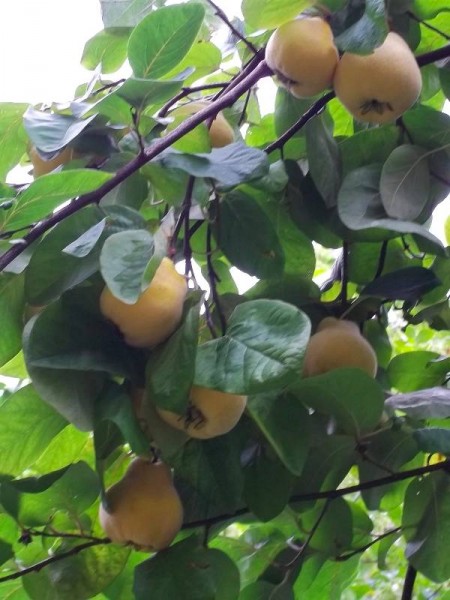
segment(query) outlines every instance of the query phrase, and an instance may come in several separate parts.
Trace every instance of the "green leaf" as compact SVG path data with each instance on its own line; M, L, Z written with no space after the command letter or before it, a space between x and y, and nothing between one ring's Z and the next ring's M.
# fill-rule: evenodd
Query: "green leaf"
M358 572L359 557L358 555L340 563L332 560L321 563L318 571L314 568L312 577L306 566L315 559L315 556L307 561L294 585L294 592L298 598L307 598L307 600L331 600L339 598L344 591L348 589L351 583L355 578ZM320 556L318 560L324 560ZM313 563L311 567L316 567Z
M222 54L218 47L209 41L202 39L198 39L190 49L181 62L178 63L175 68L165 75L165 79L173 79L182 74L184 79L184 86L189 86L194 82L220 69L220 65L222 60Z
M277 277L283 273L284 263L284 253L272 222L251 196L239 191L224 195L218 208L220 216L215 221L214 230L218 245L230 262L248 274L264 279Z
M340 428L347 433L359 437L362 431L370 431L378 424L382 413L384 402L384 396L381 386L362 370L354 368L340 368L321 375L300 380L295 385L295 393L298 398L307 405L320 412L333 417Z
M160 348L153 352L147 364L147 388L152 401L155 405L167 410L183 414L187 406L189 393L193 381L198 340L200 309L202 293L192 293L185 303L183 321L172 336ZM173 376L174 365L176 365L176 377Z
M413 0L413 10L415 15L419 18L425 20L433 18L437 15L442 11L450 11L448 4L446 0L434 0L434 2L430 3L426 0Z
M307 153L310 173L315 184L324 201L327 208L335 206L341 182L341 160L339 147L332 135L332 129L323 115L310 121L305 128Z
M86 42L81 59L82 66L89 70L94 70L99 67L101 73L105 74L112 73L118 70L126 59L129 34L129 28L113 28L115 29L102 30Z
M143 291L143 277L149 262L154 252L154 242L153 237L147 230L131 230L117 233L109 237L104 244L100 256L101 272L106 284L114 296L129 304L135 303Z
M343 498L335 498L328 506L323 514L324 509L325 501L320 502L311 510L301 514L301 526L307 536L312 531L322 514L323 516L309 543L309 547L317 550L329 556L337 556L350 547L353 535L353 524L352 513L348 504Z
M0 347L0 366L2 366L14 357L20 349L21 343L21 334L23 326L23 278L13 275L2 273L0 276L0 320L1 324Z
M67 421L40 399L32 387L28 385L5 399L0 406L0 473L17 475L35 463L54 437L67 425Z
M184 154L170 149L162 153L154 162L167 168L180 169L193 176L215 179L218 183L227 187L233 187L242 183L262 177L268 173L269 165L266 153L255 148L251 148L240 142L236 142L221 148L213 148L209 154Z
M136 77L159 79L177 65L189 51L198 33L204 18L205 11L202 5L198 3L172 6L160 8L146 16L135 28L130 37L128 47L128 59Z
M360 131L343 139L339 145L342 158L342 166L344 175L363 166L379 163L384 163L397 146L398 142L398 134L397 127L393 125L385 125L379 127Z
M70 600L93 597L100 592L114 580L123 569L130 552L129 548L112 545L104 544L89 548L79 553L59 561L54 562L38 572L35 572L24 578L24 587L31 600L42 600L44 589L46 600ZM60 552L69 551L81 543L67 540L51 555L56 557Z
M20 194L14 206L0 215L0 225L3 229L7 227L11 229L24 227L48 215L63 202L92 191L98 188L111 178L111 174L91 169L76 169L68 171L44 175L40 177L29 186L24 192Z
M95 114L82 120L70 115L46 112L37 110L32 107L28 107L23 117L23 123L28 136L33 143L41 152L51 154L57 153L67 145L75 140L92 122L95 118Z
M142 110L150 105L163 103L174 96L181 88L183 84L183 80L165 81L161 81L149 79L145 79L134 77L130 77L119 87L115 93L137 109Z
M4 181L8 173L20 160L26 149L27 140L22 120L23 115L27 108L27 104L13 103L0 103L0 137L2 144L2 150L0 156L0 180Z
M392 408L403 412L412 418L417 420L426 419L446 419L450 417L450 390L443 387L432 387L434 388L425 389L405 394L398 394L392 396L386 400L386 405Z
M250 397L247 406L248 412L266 437L282 462L295 475L301 475L307 456L310 444L310 425L307 411L302 403L296 398L288 394L265 393Z
M97 476L85 462L79 462L69 466L62 474L43 491L28 487L33 484L33 480L19 480L11 483L20 495L20 503L18 517L21 524L31 527L46 524L53 516L56 511L64 511L73 516L81 515L85 510L91 506L98 496L99 492L99 485Z
M102 17L103 22L105 29L116 27L135 27L143 17L148 13L153 10L156 0L100 0Z
M244 498L250 510L256 517L262 521L268 521L280 514L287 504L289 500L294 480L292 475L277 458L268 457L263 450L257 452L255 457L251 464L244 469L245 480L244 491Z
M310 99L299 99L290 94L289 91L282 87L278 87L275 98L275 110L274 114L275 130L277 136L281 136L285 132L298 121L301 116L311 107L313 101ZM305 129L300 129L295 135L294 137L304 136Z
M372 228L380 228L399 233L414 233L439 245L442 243L423 226L413 222L389 218L383 208L379 188L381 168L379 165L371 165L353 170L345 177L338 196L338 211L340 219L349 229L357 231Z
M382 44L388 32L388 20L385 11L385 7L384 0L366 0L364 14L360 19L336 38L335 42L340 50L359 54L370 54L374 49Z
M441 283L440 281L431 270L420 266L410 266L378 277L364 287L361 293L362 295L379 297L387 299L394 299L405 300L413 302L416 301L426 293L435 288Z
M303 11L308 8L313 4L313 0L243 0L241 8L246 23L253 29L274 28L294 18Z
M450 505L448 501L450 486L448 475L444 472L435 472L419 479L413 480L409 486L406 493L403 513L402 528L407 541L406 556L409 562L421 573L434 582L445 582L450 576L450 556L448 552L448 541L450 533Z
M429 153L424 149L418 146L404 144L395 149L384 164L381 173L380 186L381 200L388 216L400 219L412 221L419 217L426 205L430 192L430 175L427 158Z
M440 454L450 455L450 430L443 428L432 427L424 429L418 429L413 432L413 435L420 449L425 452L434 453L442 453Z
M239 592L239 574L235 563L222 552L216 549L208 549L201 546L195 536L191 536L139 565L136 569L133 589L136 600L147 600L150 588L153 600L166 600L170 598L188 600L235 600Z
M186 522L196 521L224 513L232 513L242 505L243 475L241 464L241 455L247 432L239 424L230 433L203 441L191 439L170 459L175 471L175 483L183 504Z
M305 349L310 335L310 324L306 315L293 306L278 300L266 300L262 299L247 302L236 307L229 320L227 333L224 337L205 343L198 348L195 380L196 384L230 393L243 394L251 394L283 387L300 376Z
M398 390L402 392L409 392L438 385L442 385L450 368L450 357L439 359L439 354L429 351L412 351L395 356L391 361L387 369L387 373L390 384Z
M79 256L79 250L73 254L64 251L76 244L79 249L79 240L84 233L104 222L102 212L95 206L87 207L64 220L53 228L39 243L32 256L28 267L25 272L25 295L28 302L32 305L38 306L46 304L56 299L65 291L77 285L86 279L98 269L99 250L93 253L92 242L87 248L91 250L84 256Z

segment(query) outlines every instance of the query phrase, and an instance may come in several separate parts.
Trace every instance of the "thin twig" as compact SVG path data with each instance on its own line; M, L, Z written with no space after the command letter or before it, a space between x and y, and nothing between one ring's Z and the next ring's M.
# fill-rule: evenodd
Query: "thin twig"
M401 526L396 528L388 531L378 536L373 540L364 546L342 555L335 557L335 561L344 561L348 560L358 554L361 554L374 545L378 543L383 539L392 535L398 533L402 531Z
M428 29L436 33L444 38L448 41L450 41L450 36L445 33L432 25L431 25L425 21L422 20L415 15L410 11L407 11L406 13L410 19L411 19L422 25Z
M210 90L219 88L223 89L227 87L229 83L221 82L216 83L206 84L195 86L189 87L185 87L176 95L172 98L162 107L158 113L158 116L162 118L162 117L166 116L171 107L175 104L180 100L188 96L193 93L200 91Z
M227 16L221 8L212 0L206 0L210 6L214 8L216 14L226 25L237 38L242 41L253 54L255 54L258 52L257 48L240 33L234 26L230 21Z
M216 285L218 278L212 263L212 232L211 227L208 223L206 238L206 252L208 276L212 297L221 326L222 336L226 334L227 325L224 313L221 306L219 294L218 294Z
M340 298L342 309L345 311L348 305L348 291L347 291L349 279L349 242L344 241L342 251L342 258L341 281L341 291Z
M388 240L386 240L382 242L379 258L377 270L375 274L374 279L376 279L381 276L382 272L384 268L387 252L388 244Z
M413 596L413 592L417 573L416 569L411 565L409 565L406 573L402 595L401 600L412 600Z
M0 582L3 582L20 578L32 572L37 572L51 564L75 555L86 549L102 544L108 544L112 542L106 537L105 539L98 541L90 541L74 547L69 550L49 557L35 564L16 572L0 578Z
M23 532L32 536L38 536L52 538L82 539L86 540L95 541L101 543L105 541L105 539L83 534L70 533L62 532L54 530L50 531L41 531L33 529L27 529Z

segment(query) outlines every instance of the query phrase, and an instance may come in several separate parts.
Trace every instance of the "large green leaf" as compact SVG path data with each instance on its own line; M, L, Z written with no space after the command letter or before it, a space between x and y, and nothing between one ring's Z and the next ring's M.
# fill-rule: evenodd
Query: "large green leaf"
M117 27L135 27L143 17L152 10L157 0L100 0L102 18L105 29Z
M301 527L306 533L310 533L319 521L319 518L323 515L309 543L309 547L317 550L329 556L334 556L338 555L350 547L353 536L353 524L352 513L349 505L343 498L337 498L330 503L326 509L323 500L309 511L301 514Z
M27 104L13 103L0 103L0 137L2 145L2 150L0 156L0 180L4 181L8 173L20 160L25 151L27 140L22 121L23 115L27 108Z
M430 453L440 453L446 455L450 455L450 431L449 429L434 427L429 427L431 428L418 429L414 431L414 438L422 451Z
M364 13L360 19L336 38L336 43L340 50L360 54L370 54L374 49L382 44L389 30L387 17L385 13L385 7L384 0L366 0Z
M183 84L183 80L177 80L161 81L134 77L130 77L119 87L115 93L137 109L142 110L150 105L162 103L173 97L179 91Z
M197 292L192 294L185 304L183 320L181 324L172 336L158 349L151 355L146 368L146 379L150 397L156 406L182 414L187 406L189 391L192 385L194 374L198 337L201 299L202 294ZM174 378L174 365L176 365L176 375Z
M247 410L262 431L285 466L295 475L301 475L307 456L310 444L310 431L311 427L308 417L308 412L302 403L296 398L288 394L265 393L253 396L248 401Z
M309 600L333 600L340 597L343 592L348 588L357 575L360 557L357 555L345 561L341 562L330 560L325 562L321 562L319 569L313 564L311 564L313 573L307 567L309 562L313 563L315 556L307 561L294 585L294 591L299 598L305 597ZM318 556L319 560L323 561L322 557Z
M182 4L164 7L149 14L136 26L130 37L128 47L128 59L136 77L159 79L177 65L187 53L195 40L203 20L205 12L203 7L200 3Z
M448 552L448 540L450 533L450 505L448 501L450 486L448 475L444 472L434 472L420 479L413 480L409 486L406 493L403 513L402 526L407 541L406 556L411 564L420 572L433 581L444 582L450 577L450 556Z
M16 475L21 473L27 468L34 464L54 437L67 425L67 421L38 397L32 386L28 385L5 399L0 406L0 472Z
M2 229L13 229L27 226L47 216L63 202L92 191L98 188L113 176L104 172L91 169L75 169L68 171L44 175L40 177L18 196L17 200L13 207L0 215L0 225Z
M416 301L429 291L439 286L441 282L435 275L432 270L419 266L408 266L408 267L380 276L376 278L365 286L361 292L362 295L379 297L386 299L395 299L406 300L412 302Z
M235 563L224 553L219 550L204 548L196 537L192 536L159 553L154 557L142 563L136 568L133 588L136 600L147 600L151 589L152 600L166 600L170 598L185 600L235 600L239 592L239 574Z
M126 59L127 53L127 47L130 30L127 28L115 28L101 31L87 41L84 48L81 60L81 64L88 70L94 70L98 67L105 74L114 72L118 70Z
M438 385L442 385L449 370L450 366L450 357L442 358L435 352L418 350L403 353L394 357L391 361L388 367L387 372L390 384L398 390L402 392L409 392Z
M232 264L249 274L264 279L277 277L283 273L284 263L284 253L282 248L273 223L252 197L240 191L236 191L224 196L218 209L219 213L215 222L214 231L219 247Z
M294 18L303 11L308 8L313 4L313 0L243 0L242 5L242 10L245 20L253 29L270 28L274 28Z
M23 278L16 276L3 273L0 276L0 320L1 324L0 347L0 366L2 366L15 356L20 349L21 339L21 335L23 324Z
M306 315L293 306L278 300L266 300L262 299L247 302L238 306L230 317L226 335L201 345L198 349L195 380L196 384L230 393L249 394L281 388L300 377L303 358L310 333L310 323Z
M295 393L298 398L307 405L320 412L333 417L338 425L348 434L359 436L362 432L372 430L379 422L383 410L384 398L382 387L361 369L339 368L318 376L303 379L295 384Z

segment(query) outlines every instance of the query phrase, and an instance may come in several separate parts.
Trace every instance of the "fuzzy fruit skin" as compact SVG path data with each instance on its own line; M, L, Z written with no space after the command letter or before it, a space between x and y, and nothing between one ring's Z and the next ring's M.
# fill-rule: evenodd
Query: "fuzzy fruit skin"
M183 508L180 499L172 481L172 477L169 467L161 462L155 463L143 458L136 458L130 465L123 478L107 490L106 497L109 513L100 503L99 514L100 524L108 537L115 543L126 543L130 542L138 549L153 551L165 548L171 543L181 528L183 520Z
M349 53L344 53L337 67L334 82L334 89L337 97L346 108L357 120L370 123L381 124L391 122L398 118L413 105L420 95L422 84L422 79L420 69L412 52L403 38L394 32L389 32L383 44L370 55L362 56Z
M297 98L311 97L331 87L334 75L339 59L338 51L334 44L333 35L329 24L319 17L307 17L295 19L282 25L271 35L266 48L265 58L268 65L280 79L281 83Z
M157 408L159 414L163 420L173 427L183 431L191 437L199 439L206 439L216 437L227 433L236 426L246 407L247 397L238 395L230 394L194 385L191 389L190 396L190 401L194 408L193 419L191 422L185 417L170 411ZM196 410L201 413L200 418L195 419L194 415Z
M149 286L141 295L135 304L127 304L116 298L107 287L104 288L100 297L100 309L103 315L115 323L119 328L128 344L137 347L152 347L162 342L170 336L177 327L181 319L185 297L187 292L187 284L185 278L177 272L171 260L165 257L158 268Z
M42 175L49 173L58 167L67 163L78 156L77 155L72 147L66 146L63 150L50 160L45 160L41 157L36 148L32 146L29 151L29 155L33 168L33 176L36 178Z
M303 376L308 377L323 374L340 367L349 367L362 368L370 377L375 377L377 370L377 360L375 352L369 343L361 334L357 325L353 322L336 319L332 317L326 317L319 325L315 334L311 336L306 350L303 368Z
M212 148L220 148L233 143L235 138L233 129L224 116L222 112L219 112L213 120L209 129L210 142ZM172 111L171 115L175 117L183 117L187 118L195 114L208 106L208 102L202 101L185 103ZM168 130L172 129L169 125Z

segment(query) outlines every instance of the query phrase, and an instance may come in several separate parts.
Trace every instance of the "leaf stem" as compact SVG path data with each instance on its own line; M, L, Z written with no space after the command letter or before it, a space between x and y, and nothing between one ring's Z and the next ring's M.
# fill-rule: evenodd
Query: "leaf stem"
M227 16L221 8L212 0L206 0L208 4L214 8L216 14L226 25L237 38L242 41L253 54L255 54L258 52L257 48L240 33L230 21Z

